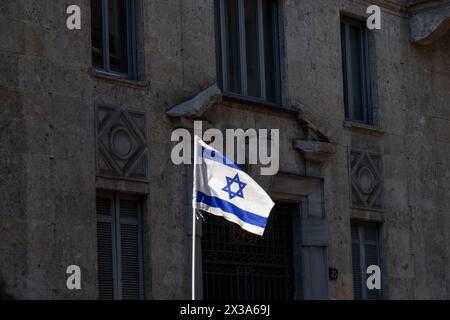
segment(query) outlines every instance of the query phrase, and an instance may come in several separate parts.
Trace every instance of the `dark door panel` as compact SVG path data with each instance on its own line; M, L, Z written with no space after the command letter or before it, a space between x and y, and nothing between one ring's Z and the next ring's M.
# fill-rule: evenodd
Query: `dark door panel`
M208 300L252 300L256 299L287 300L294 298L294 282L292 239L292 206L284 204L277 204L271 214L267 228L263 237L256 236L241 229L236 225L221 218L205 213L206 220L203 226L203 235L202 242L204 298Z

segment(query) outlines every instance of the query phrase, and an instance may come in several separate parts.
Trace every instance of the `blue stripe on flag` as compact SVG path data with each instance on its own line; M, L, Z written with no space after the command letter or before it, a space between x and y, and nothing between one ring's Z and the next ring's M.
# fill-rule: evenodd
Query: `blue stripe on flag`
M210 150L204 147L202 147L200 156L204 158L204 159L208 159L222 164L238 170L243 171L242 169L231 161L225 156L219 152L215 150Z
M234 215L244 222L258 227L265 228L267 224L268 219L264 217L255 214L241 209L235 205L229 202L216 197L209 196L201 192L197 192L197 202L205 204L211 207L218 208L226 212Z

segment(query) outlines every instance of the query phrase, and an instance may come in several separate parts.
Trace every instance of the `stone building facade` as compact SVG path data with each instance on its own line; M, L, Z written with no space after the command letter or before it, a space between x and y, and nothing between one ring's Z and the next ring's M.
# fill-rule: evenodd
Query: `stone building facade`
M232 29L221 30L221 0L134 0L113 12L106 1L96 2L100 11L94 11L95 1L3 0L0 6L0 269L8 293L19 299L92 299L103 298L190 299L191 283L191 165L174 165L170 160L173 143L170 136L175 128L193 129L193 120L202 120L206 128L280 129L280 171L273 177L259 176L256 165L247 169L277 203L276 216L289 213L282 234L289 234L289 254L285 281L292 283L291 288L268 287L272 298L325 299L379 298L392 299L450 299L450 33L450 1L338 0L291 0L263 1L262 17L266 3L275 3L276 45L279 86L278 97L269 102L230 94L233 89L223 90L223 52L219 39ZM197 269L198 296L206 298L217 297L218 292L228 292L228 297L255 298L263 280L254 278L255 266L233 269L232 263L220 268L214 253L226 241L214 236L214 226L199 222L197 260L202 268ZM381 7L381 29L372 31L353 26L366 21L366 8L373 3ZM374 263L381 267L382 291L365 290L365 267ZM128 41L123 42L102 33L105 25L96 15L108 10L127 31L126 37L110 16L108 27ZM81 7L81 30L66 29L66 8L73 3ZM81 270L81 290L68 290L66 268L77 264ZM238 233L232 240L245 256L245 248L259 248L254 239ZM246 291L228 287L222 279L245 283ZM356 114L357 99L364 98L364 116ZM277 262L263 262L276 274ZM105 42L113 53L105 59ZM352 54L362 59L352 63ZM112 47L121 43L123 51Z

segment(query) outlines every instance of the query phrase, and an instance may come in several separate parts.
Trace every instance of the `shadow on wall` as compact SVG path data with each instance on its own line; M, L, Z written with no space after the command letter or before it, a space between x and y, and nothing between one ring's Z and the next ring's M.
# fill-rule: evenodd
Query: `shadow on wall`
M13 300L14 298L6 292L6 285L1 274L0 275L0 300Z

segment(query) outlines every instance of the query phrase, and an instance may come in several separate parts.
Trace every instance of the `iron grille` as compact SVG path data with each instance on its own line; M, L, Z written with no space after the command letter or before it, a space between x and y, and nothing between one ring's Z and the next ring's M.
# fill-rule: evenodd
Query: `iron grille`
M203 256L203 271L204 299L209 300L287 300L294 298L294 282L292 240L292 226L291 207L287 205L277 205L271 214L267 228L263 237L256 236L243 230L238 226L223 219L209 214L205 214L206 220L203 226L202 250Z

